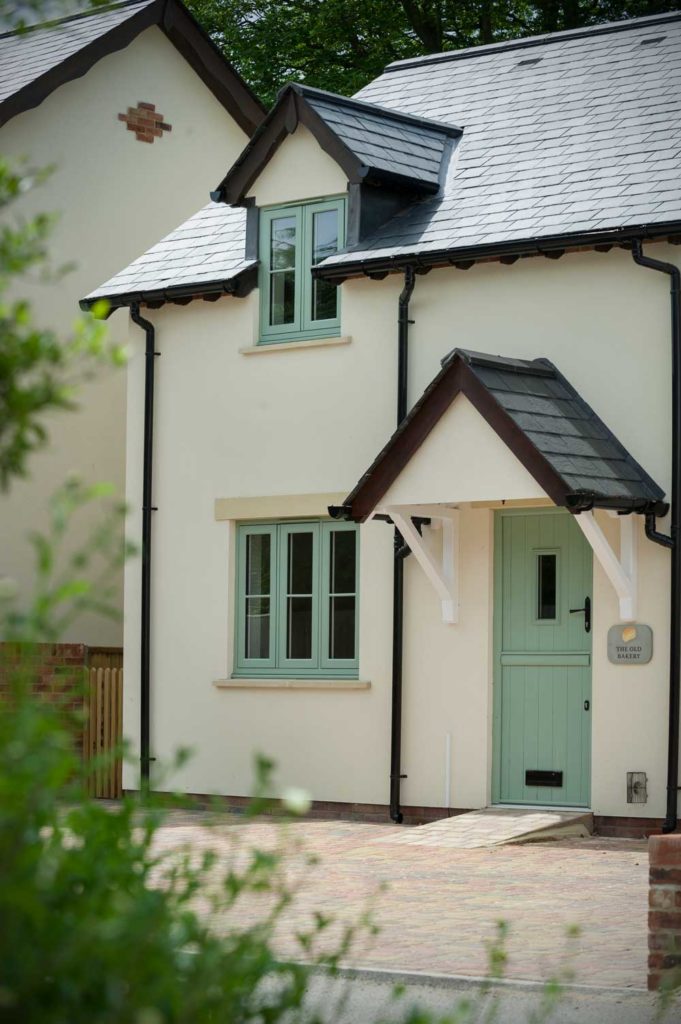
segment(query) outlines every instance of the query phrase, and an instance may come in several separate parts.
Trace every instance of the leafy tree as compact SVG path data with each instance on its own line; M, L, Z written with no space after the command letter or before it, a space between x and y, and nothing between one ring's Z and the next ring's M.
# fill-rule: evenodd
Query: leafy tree
M647 14L669 10L669 0L465 0L188 0L188 5L209 34L265 102L271 103L284 83L291 80L345 94L353 94L382 71L383 67L393 60Z

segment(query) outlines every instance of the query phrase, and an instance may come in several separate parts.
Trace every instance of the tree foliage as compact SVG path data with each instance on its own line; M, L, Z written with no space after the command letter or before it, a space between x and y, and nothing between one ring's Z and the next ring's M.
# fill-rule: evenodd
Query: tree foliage
M187 0L195 16L264 102L270 104L286 81L295 81L348 95L357 91L393 60L581 26L669 10L669 0L459 0Z

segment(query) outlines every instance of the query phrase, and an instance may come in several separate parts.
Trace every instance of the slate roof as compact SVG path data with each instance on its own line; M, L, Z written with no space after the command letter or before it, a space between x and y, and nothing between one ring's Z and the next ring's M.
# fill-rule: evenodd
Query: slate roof
M363 261L398 262L413 254L435 261L436 253L469 253L530 240L549 240L563 235L598 234L638 226L653 226L681 222L681 13L665 15L398 62L360 92L361 99L464 127L463 137L456 150L443 193L389 220L368 242L347 253L326 259L322 269L360 267Z
M394 111L308 87L299 87L301 93L313 108L342 141L367 167L379 172L395 173L414 182L438 189L442 162L449 138L461 135L459 127L439 123L423 117L404 117L402 112L396 116Z
M461 130L456 126L413 115L290 82L280 91L275 104L211 197L233 204L240 203L278 147L302 123L314 134L320 144L342 168L351 182L369 181L384 184L397 184L414 192L436 193L439 189L452 139L461 136Z
M33 26L21 32L13 31L0 34L0 125L18 114L39 104L57 87L84 74L103 56L125 47L144 29L156 24L184 56L214 94L248 133L252 132L262 119L264 112L254 94L218 50L179 0L129 0L119 4L82 11L51 23Z
M176 295L189 285L189 294L220 294L235 287L240 277L257 265L255 261L244 258L247 210L211 202L122 271L100 286L81 301L81 307L88 308L99 298L107 298L114 308L135 301L156 301L164 298L170 287Z
M662 489L653 481L569 382L547 358L528 361L492 357L472 352L463 352L463 356L478 379L564 481L569 493L591 495L598 499L621 498L650 501L661 500L664 496Z
M387 490L458 395L464 393L556 504L576 511L596 507L642 512L653 509L664 515L664 493L549 359L521 360L456 349L443 360L440 371L348 497L343 508L346 517L362 520L374 510Z
M346 155L355 169L370 159L378 174L398 167L404 145L409 144L411 183L434 189L438 132L464 133L453 145L443 145L441 165L448 168L437 194L417 199L354 248L323 261L314 270L315 275L341 279L353 273L389 270L414 262L421 264L464 261L482 256L558 250L566 246L681 234L681 12L452 52L393 64L352 100L293 84L284 90L289 108L280 103L266 118L213 197L239 202L257 173L258 164L274 150L267 126L278 116L278 145L302 115L317 118L343 159ZM417 163L413 151L420 139L422 160ZM180 260L181 288L187 286L187 276ZM172 287L173 273L166 274L167 288ZM416 119L413 128L403 118ZM232 253L236 238L228 242Z
M88 16L78 15L52 27L36 28L21 34L9 33L0 37L0 103L5 100L36 79L137 13L152 4L153 0L142 1Z

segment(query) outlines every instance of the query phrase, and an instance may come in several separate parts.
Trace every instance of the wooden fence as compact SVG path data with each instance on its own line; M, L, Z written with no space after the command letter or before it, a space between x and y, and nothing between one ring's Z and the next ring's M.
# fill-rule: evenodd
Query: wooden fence
M87 670L87 686L85 698L85 719L83 735L83 757L86 763L92 760L93 770L89 777L89 792L91 796L105 798L119 798L122 794L122 761L120 757L120 746L122 738L122 712L123 668L98 667ZM114 752L119 749L118 757Z

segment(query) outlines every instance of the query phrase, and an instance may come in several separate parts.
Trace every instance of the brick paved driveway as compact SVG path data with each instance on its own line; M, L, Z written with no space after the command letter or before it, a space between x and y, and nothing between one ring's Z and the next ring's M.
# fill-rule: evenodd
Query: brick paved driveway
M316 868L305 867L301 854L291 853L287 871L302 888L279 933L278 942L283 953L292 954L291 934L307 925L315 908L343 920L355 919L373 897L375 918L381 930L377 938L355 949L347 962L370 967L479 976L486 970L485 943L493 937L498 919L510 924L507 977L540 980L568 964L566 930L576 924L582 931L570 956L577 983L624 987L645 987L647 931L647 853L644 841L581 839L478 850L460 850L385 842L396 827L338 822L305 821L289 826L293 839L302 841L306 851L320 857ZM219 817L207 818L198 812L174 812L159 835L159 847L172 849L190 844L193 849L217 848L226 863L236 835L242 844L267 848L277 842L278 827L269 821L225 825ZM259 912L254 905L241 910L246 918Z

